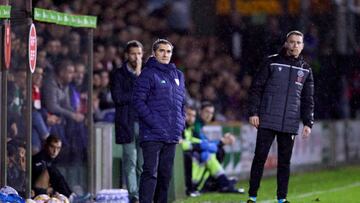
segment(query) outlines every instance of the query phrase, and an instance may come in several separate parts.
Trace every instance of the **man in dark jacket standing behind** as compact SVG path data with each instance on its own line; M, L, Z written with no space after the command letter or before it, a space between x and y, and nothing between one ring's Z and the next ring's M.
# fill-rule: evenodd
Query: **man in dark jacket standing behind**
M313 123L314 101L313 102L314 85L312 72L310 66L305 62L300 54L304 46L303 41L303 34L298 31L292 31L287 34L284 46L280 54L276 55L270 56L254 80L250 92L249 112L250 116L249 121L254 127L258 128L255 153L251 169L250 179L249 198L248 203L256 202L256 198L268 153L275 136L277 137L278 149L277 193L278 203L290 202L286 200L290 171L290 162L295 136L298 133L300 118L303 123L302 136L305 138L309 137Z
M139 194L141 203L150 203L153 201L156 203L166 203L168 198L168 188L172 173L176 144L178 143L185 126L185 92L184 77L181 71L177 70L176 66L170 62L173 49L173 45L168 41L163 39L159 39L154 42L152 48L153 56L149 58L145 65L144 69L135 83L133 100L140 119L140 140L144 159L143 172L140 179L140 187Z
M125 51L126 62L121 67L114 70L111 75L110 86L111 93L116 109L115 123L116 139L116 144L123 144L124 173L126 180L126 184L129 194L129 203L136 203L139 199L139 186L140 176L142 172L143 157L139 142L139 125L137 113L132 104L132 98L135 81L141 72L143 52L143 46L140 42L133 40L128 42Z

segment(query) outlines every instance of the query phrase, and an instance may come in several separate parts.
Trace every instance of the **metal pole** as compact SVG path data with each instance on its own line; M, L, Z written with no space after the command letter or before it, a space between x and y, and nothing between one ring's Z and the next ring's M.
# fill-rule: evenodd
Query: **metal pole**
M2 70L1 85L1 120L1 131L0 148L1 146L0 152L1 150L0 163L1 167L0 168L1 175L0 176L0 186L5 186L7 183L7 130L7 85L8 71L7 69L3 67L3 60L0 60L0 66ZM0 38L1 49L0 50L1 59L3 59L3 52L2 52L4 44L3 43L3 31L5 26L1 25Z
M89 181L89 191L93 194L95 194L95 163L96 165L95 158L95 145L96 145L95 141L93 117L93 104L92 100L93 96L93 81L92 77L93 69L93 29L88 29L88 75L89 73L88 82L88 96L87 109L88 131L89 140L88 153L88 163L89 169L88 173Z
M348 30L346 29L348 28L346 18L346 6L344 2L340 2L336 4L337 8L336 25L336 34L337 39L336 42L337 52L342 55L345 55L347 52L347 34L346 34Z
M32 148L31 143L32 145L31 137L32 119L31 114L32 116L32 74L29 67L28 69L27 67L26 81L27 85L26 86L26 109L27 109L25 113L26 121L26 135L25 133L26 139L26 198L31 198L31 180L32 176L31 175L32 171L31 168Z
M31 166L32 160L32 74L30 70L30 64L28 64L27 72L26 77L26 84L27 82L26 89L26 109L27 109L25 113L26 119L26 135L25 133L26 139L26 186L26 198L31 198L31 188L32 182L31 184L32 176L32 170ZM29 15L28 17L27 15L27 30L31 30L29 28L33 21L32 20L32 1L26 1L26 10ZM30 35L27 33L25 33L25 35ZM27 58L28 58L29 53L28 51Z

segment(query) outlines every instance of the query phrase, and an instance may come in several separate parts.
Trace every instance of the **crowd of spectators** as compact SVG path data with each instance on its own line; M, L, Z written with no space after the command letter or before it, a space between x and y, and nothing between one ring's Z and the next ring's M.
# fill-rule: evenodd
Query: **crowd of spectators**
M191 17L191 1L187 0L165 1L156 1L122 0L107 2L94 0L72 1L56 1L38 0L34 6L71 13L93 15L98 17L98 25L94 35L94 106L98 116L94 116L99 121L105 116L99 112L113 108L108 86L109 72L113 69L119 67L123 61L125 42L135 39L143 43L145 47L145 59L151 54L150 47L155 38L168 38L175 46L173 61L185 72L188 97L188 101L195 105L204 100L212 101L216 106L217 112L216 119L222 121L247 120L246 110L247 94L254 73L261 63L262 59L268 55L277 53L281 47L285 34L290 29L299 29L305 33L305 47L304 54L312 64L320 89L326 86L324 81L333 80L336 91L330 90L317 97L316 102L323 107L318 108L317 118L341 118L350 116L348 108L356 108L356 104L349 105L349 101L355 98L351 92L347 100L341 102L336 99L350 87L354 87L354 81L357 73L340 71L338 62L330 63L329 61L337 61L334 46L334 35L325 31L335 25L335 21L327 16L331 10L321 16L310 16L310 21L306 27L300 27L299 19L295 17L288 19L276 16L268 16L264 24L256 26L251 20L236 13L222 21L220 25L216 25L218 32L211 35L197 35L195 22ZM38 26L39 34L42 44L39 49L44 49L48 66L54 66L54 61L60 60L64 57L82 63L86 63L86 44L83 31L43 24ZM322 73L331 70L343 74L332 74L323 78ZM342 75L346 81L341 82Z

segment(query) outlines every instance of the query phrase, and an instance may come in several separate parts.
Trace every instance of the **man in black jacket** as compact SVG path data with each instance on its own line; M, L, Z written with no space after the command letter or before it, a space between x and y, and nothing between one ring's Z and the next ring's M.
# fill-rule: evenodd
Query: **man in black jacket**
M46 194L51 195L57 192L64 195L68 197L70 196L72 192L65 179L56 166L56 159L61 151L62 143L61 139L57 136L50 134L45 142L45 147L37 154L32 157L32 189L34 190L35 196L39 194Z
M112 98L115 103L116 111L115 123L116 139L116 144L123 144L124 171L126 180L126 185L129 192L129 198L131 203L138 202L139 196L139 186L140 176L142 172L143 157L139 142L139 126L137 114L131 102L135 80L140 74L142 66L143 46L140 42L134 40L128 42L125 51L126 61L121 68L115 69L111 75L110 87Z
M314 101L313 102L314 85L312 72L310 66L305 62L300 54L304 46L303 41L303 34L298 31L292 31L287 34L282 51L277 55L270 56L254 80L250 89L249 118L249 123L258 129L255 153L251 169L250 179L249 198L248 203L256 202L256 198L268 153L275 136L277 137L278 148L277 197L279 203L288 202L286 199L290 172L290 162L295 136L298 132L300 119L303 123L302 136L305 138L309 137L313 123Z

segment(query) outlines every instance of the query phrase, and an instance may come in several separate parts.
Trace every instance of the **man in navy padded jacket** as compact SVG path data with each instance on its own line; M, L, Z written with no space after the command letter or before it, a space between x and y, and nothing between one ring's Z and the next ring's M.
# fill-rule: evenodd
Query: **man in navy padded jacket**
M157 203L166 203L168 196L168 188L172 173L176 145L179 141L185 126L185 88L183 75L170 60L172 55L173 46L169 41L162 39L157 39L152 46L153 56L148 59L143 70L135 83L133 98L133 104L138 113L140 128L140 144L142 148L144 161L142 174L140 180L139 199L141 203L150 203L153 201Z
M249 198L248 203L256 202L256 198L268 153L275 136L276 136L278 145L277 195L278 203L287 202L286 198L290 173L290 162L295 136L298 132L300 119L303 123L302 136L305 138L309 137L314 120L314 102L313 98L314 90L314 85L312 71L309 65L305 62L300 54L304 46L303 41L303 34L298 31L292 31L287 34L285 43L281 52L268 58L265 64L255 78L250 89L249 110L249 122L258 129L257 136L255 154L251 169L250 179Z

